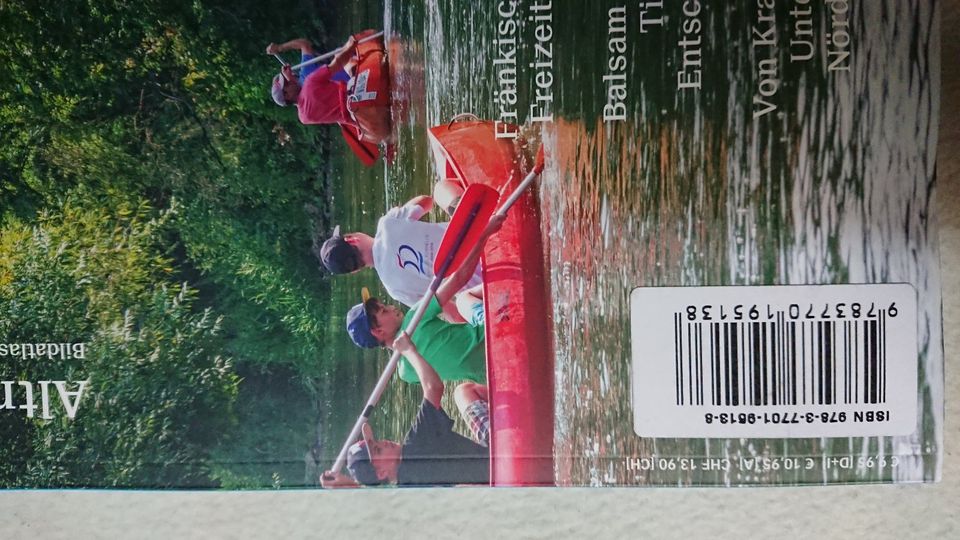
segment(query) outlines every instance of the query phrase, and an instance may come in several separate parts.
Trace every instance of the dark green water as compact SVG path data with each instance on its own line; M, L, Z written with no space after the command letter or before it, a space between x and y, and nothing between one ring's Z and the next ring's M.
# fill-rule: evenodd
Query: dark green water
M810 16L790 15L803 2L776 2L778 48L754 47L752 30L761 20L754 2L700 2L699 39L701 90L677 90L677 73L693 52L682 46L684 17L677 2L647 13L666 15L663 26L640 32L638 3L520 2L512 19L518 23L518 112L526 134L546 145L549 158L540 191L554 311L556 354L556 473L560 485L808 483L931 479L939 473L937 447L942 427L942 365L939 281L935 231L930 218L939 80L936 10L926 2L846 2L850 39L847 70L830 71L822 40L834 24L825 2L810 2ZM639 439L632 430L628 294L633 287L655 285L912 282L920 293L918 430L912 437L766 440ZM342 195L334 207L343 226L371 231L383 210L430 189L434 176L424 130L464 111L495 119L497 4L438 0L424 3L385 1L381 20L376 2L355 10L357 25L383 26L390 36L398 140L396 161L386 170L362 171L348 161L334 180ZM353 418L340 410L359 411L386 353L361 355L345 340L331 345L331 355L344 358L331 374L323 435L334 455ZM814 458L819 465L811 471L630 472L624 458L651 456L725 457L786 456ZM601 118L606 103L610 8L626 5L625 122L605 122ZM396 383L375 423L386 435L400 437L418 399L417 390ZM755 120L759 59L772 54L778 59L776 109ZM820 466L823 456L898 456L899 467L835 469ZM551 71L551 122L532 122L536 72ZM788 41L797 34L798 19L810 20L816 52L809 61L791 61ZM346 308L355 302L360 286L375 286L376 277L369 273L337 279L334 301ZM550 26L551 59L536 50L537 24ZM549 19L530 20L534 6L549 5ZM529 66L549 60L549 68Z

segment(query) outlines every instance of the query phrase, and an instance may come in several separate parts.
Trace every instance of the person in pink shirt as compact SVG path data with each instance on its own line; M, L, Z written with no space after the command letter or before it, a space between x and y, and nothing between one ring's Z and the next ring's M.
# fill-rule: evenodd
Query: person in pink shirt
M363 141L378 143L389 140L392 135L390 120L389 92L386 86L386 57L384 53L382 40L376 40L358 45L357 41L374 32L369 30L355 36L351 36L329 64L311 70L312 66L305 67L298 78L287 64L283 67L280 74L274 78L271 93L274 100L280 106L295 104L298 110L298 117L302 124L337 124L353 126L359 129ZM271 43L265 51L269 54L275 54L294 49L300 49L304 61L316 56L316 51L308 39L300 38L280 44ZM343 70L350 77L343 77Z

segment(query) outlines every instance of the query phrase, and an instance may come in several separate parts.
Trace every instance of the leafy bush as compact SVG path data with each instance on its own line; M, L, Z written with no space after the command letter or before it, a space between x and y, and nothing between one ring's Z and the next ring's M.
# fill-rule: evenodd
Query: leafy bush
M312 229L329 229L330 186L318 171L329 169L332 130L299 124L294 109L276 107L269 98L269 82L277 66L262 50L267 43L306 35L323 47L341 43L343 33L325 44L323 13L335 18L334 11L308 1L277 7L260 1L70 0L54 3L14 0L1 2L0 106L0 342L84 341L89 344L86 361L0 361L2 378L91 380L75 421L42 421L0 411L0 485L202 485L255 483L248 471L231 469L231 459L248 459L245 434L263 431L272 420L262 411L233 407L239 386L273 370L291 373L284 397L311 414L323 357L329 363L330 285L319 278L310 251ZM302 422L309 442L312 422Z
M233 423L232 410L238 383L228 360L219 355L223 347L218 320L208 309L197 313L192 308L195 293L184 284L169 283L170 260L157 253L156 240L167 216L147 220L148 207L118 208L112 217L104 208L87 209L68 204L60 214L45 214L34 228L16 222L3 227L0 248L0 337L2 343L87 343L84 359L6 357L0 365L2 380L40 381L45 380L90 381L73 420L60 413L51 421L4 410L0 420L0 486L170 486L211 485L206 475L208 450Z

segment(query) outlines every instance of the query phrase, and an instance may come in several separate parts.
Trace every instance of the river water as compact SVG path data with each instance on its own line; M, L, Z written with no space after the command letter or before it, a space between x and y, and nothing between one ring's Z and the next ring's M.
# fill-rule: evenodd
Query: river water
M942 427L942 368L939 263L931 200L938 117L939 60L937 11L926 1L774 1L778 47L757 47L754 28L763 22L754 2L702 1L696 15L684 14L676 1L642 16L665 18L640 30L641 3L541 1L516 4L519 118L529 139L546 147L549 162L539 188L552 299L556 361L555 477L560 485L813 483L929 480L939 474L938 444ZM918 430L907 437L807 439L641 439L632 428L629 293L637 286L754 285L909 281L920 297ZM347 225L370 231L382 210L430 189L434 176L424 130L464 111L494 120L501 108L493 99L498 89L497 3L433 0L422 2L384 1L381 23L389 36L398 143L396 160L384 170L362 171L347 162L335 182L345 191L337 207ZM630 471L624 458L652 456L723 457L791 456L816 459L818 466L806 470ZM611 62L611 9L625 5L624 121L603 121ZM389 408L374 424L387 435L402 436L418 397L411 388L399 388L386 398ZM899 457L899 466L831 468L821 465L827 456ZM841 29L850 35L846 59L831 70L824 37ZM338 281L334 303L353 304L353 291L375 279L372 274ZM776 78L771 111L755 119L763 78ZM679 89L677 75L698 59L701 89ZM355 23L377 26L377 1L353 9ZM788 44L805 27L813 30L813 56L802 61L803 46ZM537 72L551 72L550 99L536 100ZM766 53L778 58L776 75L760 75L756 66ZM354 389L372 387L373 367L357 374ZM347 429L338 415L327 419L332 437ZM551 121L536 122L530 104L545 106ZM360 398L326 405L359 410ZM385 361L379 354L356 359L365 366ZM356 352L337 344L335 354L357 357Z

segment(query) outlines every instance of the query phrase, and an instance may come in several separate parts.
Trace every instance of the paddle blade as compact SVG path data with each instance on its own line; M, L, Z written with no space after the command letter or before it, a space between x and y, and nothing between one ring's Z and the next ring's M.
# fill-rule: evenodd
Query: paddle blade
M465 191L447 228L434 261L434 276L446 277L460 266L483 232L496 208L499 197L499 193L494 189L484 184L472 184ZM449 259L450 263L443 267Z
M365 166L370 167L375 163L380 154L378 146L372 143L361 140L359 132L356 127L340 124L341 133L350 150L356 155Z

